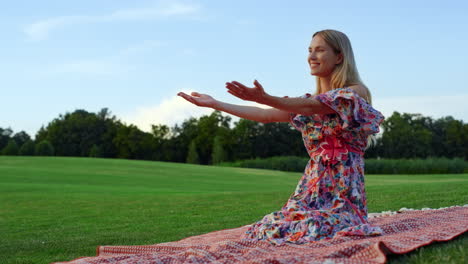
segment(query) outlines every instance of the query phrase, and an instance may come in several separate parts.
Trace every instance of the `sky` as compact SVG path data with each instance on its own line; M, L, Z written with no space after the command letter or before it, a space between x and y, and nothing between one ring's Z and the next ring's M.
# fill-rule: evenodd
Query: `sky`
M468 49L468 1L401 0L389 1L331 1L300 0L292 1L266 0L238 0L234 1L204 0L143 0L139 1L105 0L55 1L50 0L34 1L1 1L0 14L0 30L2 37L0 44L0 128L11 128L14 132L25 131L34 137L38 130L60 115L80 109L92 112L105 108L122 121L148 131L152 124L175 125L192 116L196 117L211 113L212 109L195 107L176 95L179 91L205 93L228 103L253 105L226 93L225 82L236 80L250 86L255 78L262 84L267 93L277 96L298 96L315 91L315 77L311 76L307 61L307 50L313 33L323 29L335 29L343 32L350 38L361 78L372 93L374 107L388 117L395 111L402 113L417 113L435 118L450 116L468 123Z

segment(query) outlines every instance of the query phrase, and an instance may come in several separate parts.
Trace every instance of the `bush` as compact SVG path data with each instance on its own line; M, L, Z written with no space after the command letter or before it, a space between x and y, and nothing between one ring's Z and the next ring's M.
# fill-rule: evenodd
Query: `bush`
M12 139L10 139L4 149L1 151L3 155L18 155L19 153L19 149L17 143Z
M463 173L467 173L468 167L468 162L467 162L460 158L451 159L445 158L432 158L428 159L365 159L365 174L442 174ZM220 166L235 167L253 168L277 170L299 172L303 172L308 161L308 159L306 158L290 156L281 156L262 159L243 160L229 163L221 163Z
M55 151L53 146L49 141L45 140L42 141L36 145L35 154L35 155L40 156L53 156Z
M33 141L32 140L28 140L22 145L19 151L19 155L26 156L33 156L35 153L35 145Z
M269 169L274 170L289 171L300 172L304 170L308 160L307 158L292 156L276 156L278 157L273 157L262 159L258 158L249 160L244 160L231 163L221 163L220 166L239 167L250 168Z
M460 158L449 159L447 158L429 158L427 159L369 159L365 160L365 172L371 174L433 174L456 173L464 173L468 167L468 163Z

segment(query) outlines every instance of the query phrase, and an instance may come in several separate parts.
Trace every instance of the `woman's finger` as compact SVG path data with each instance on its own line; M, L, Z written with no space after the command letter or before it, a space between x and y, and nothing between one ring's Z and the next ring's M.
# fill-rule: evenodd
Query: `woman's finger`
M254 80L254 85L262 90L263 90L263 88L261 84L256 80Z
M193 104L198 105L198 102L193 97L182 92L181 92L177 94L189 102Z
M226 85L226 87L232 87L233 88L242 89L242 87L239 87L241 86L235 84L231 82L227 82Z
M239 92L243 92L243 89L231 84L227 84L226 87L228 89L232 91Z
M240 87L241 88L246 89L244 88L248 88L246 86L241 83L240 83L236 81L232 81L232 83Z
M239 99L244 99L243 96L237 93L230 90L228 90L228 94L229 93L235 96L236 97L241 98Z
M188 99L186 98L190 96L182 92L179 92L177 95L185 99Z

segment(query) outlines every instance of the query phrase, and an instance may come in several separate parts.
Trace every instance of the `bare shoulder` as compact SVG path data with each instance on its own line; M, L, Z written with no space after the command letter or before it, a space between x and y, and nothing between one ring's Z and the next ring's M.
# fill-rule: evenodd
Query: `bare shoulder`
M349 88L356 92L358 95L364 99L369 102L369 94L370 94L368 89L365 85L359 84L355 85L353 85L349 86Z

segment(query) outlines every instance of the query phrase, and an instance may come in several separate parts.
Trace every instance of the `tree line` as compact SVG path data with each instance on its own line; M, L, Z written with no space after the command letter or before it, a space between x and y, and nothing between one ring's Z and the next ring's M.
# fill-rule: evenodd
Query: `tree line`
M124 123L111 114L106 107L96 113L80 110L60 115L38 131L33 140L24 130L15 134L11 128L0 128L0 154L5 155L70 156L135 159L193 163L198 164L216 164L221 162L278 156L307 156L300 133L286 123L271 123L265 124L244 119L240 119L232 125L231 118L218 111L198 118L190 118L172 127L164 125L151 125L151 132L144 132L134 125ZM468 156L468 124L449 116L437 119L416 114L394 112L391 116L386 118L381 127L383 131L365 153L365 158L424 158L433 157L462 158L466 160Z

